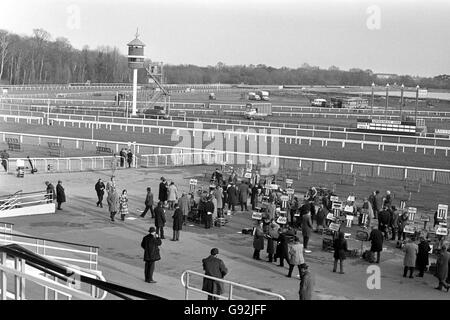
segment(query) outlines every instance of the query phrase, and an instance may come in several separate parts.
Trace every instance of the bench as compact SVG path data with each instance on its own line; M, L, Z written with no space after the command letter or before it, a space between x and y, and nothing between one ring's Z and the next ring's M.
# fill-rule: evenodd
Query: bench
M10 151L20 151L22 150L21 145L18 138L5 138L5 140L8 145L9 152Z
M63 147L61 143L52 142L48 142L49 152L50 156L64 157L64 152Z
M104 153L112 154L113 152L111 148L109 147L97 146L96 148L96 152L97 154Z

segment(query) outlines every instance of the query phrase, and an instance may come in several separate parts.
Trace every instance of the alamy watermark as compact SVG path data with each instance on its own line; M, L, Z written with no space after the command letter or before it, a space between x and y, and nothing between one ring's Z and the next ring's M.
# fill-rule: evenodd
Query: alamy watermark
M220 164L224 162L230 165L246 165L248 160L260 167L262 175L267 175L276 174L279 169L279 129L247 129L249 130L238 129L221 131L217 130L203 129L203 122L194 122L194 128L174 130L171 136L171 141L178 142L172 152L172 162L179 162L181 158L185 165L191 165L204 163L215 164Z
M371 265L367 267L366 274L368 274L369 275L366 281L366 285L369 290L373 290L376 289L380 290L381 288L381 270L379 266L377 265Z
M79 6L74 4L72 4L67 7L66 11L68 15L66 23L67 28L71 30L77 30L81 28L81 10Z
M368 16L366 21L366 25L369 30L380 30L381 28L381 10L379 6L375 5L371 5L366 9L366 13L370 16Z

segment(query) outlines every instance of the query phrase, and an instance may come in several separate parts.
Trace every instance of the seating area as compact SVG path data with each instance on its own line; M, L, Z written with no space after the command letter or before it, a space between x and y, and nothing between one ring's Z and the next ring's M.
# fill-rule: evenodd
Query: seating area
M50 156L64 157L64 152L63 147L61 143L52 142L48 142L49 152Z
M5 140L8 145L8 150L11 151L22 151L22 147L20 142L18 138L5 138Z

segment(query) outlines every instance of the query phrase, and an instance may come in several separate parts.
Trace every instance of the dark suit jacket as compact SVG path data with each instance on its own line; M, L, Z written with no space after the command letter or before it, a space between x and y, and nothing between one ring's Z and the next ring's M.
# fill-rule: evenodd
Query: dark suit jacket
M373 229L370 234L369 241L371 241L371 251L376 252L380 252L382 251L383 241L383 235L381 231L377 229Z
M159 207L156 207L154 211L155 217L155 227L162 227L164 226L166 221L164 209L163 208L158 206Z
M228 272L226 267L222 260L211 255L210 256L202 260L203 266L204 271L205 269L205 275L206 275L218 278L223 278ZM221 294L223 290L221 283L207 278L203 278L203 285L202 290L208 292L216 294Z
M158 248L162 243L161 239L155 237L151 234L147 234L143 239L141 243L141 246L144 250L144 261L157 261L161 259L160 255L159 248Z

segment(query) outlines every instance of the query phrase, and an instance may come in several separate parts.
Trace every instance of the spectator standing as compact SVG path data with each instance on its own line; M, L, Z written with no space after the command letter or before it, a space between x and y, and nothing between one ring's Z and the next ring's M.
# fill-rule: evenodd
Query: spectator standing
M2 166L3 166L5 171L9 170L7 169L9 156L8 152L5 150L3 150L0 155L1 159Z
M428 243L424 237L420 237L420 242L418 246L417 262L417 266L419 270L419 274L416 276L420 277L423 277L424 275L425 270L429 263L429 252L431 249Z
M401 239L405 240L406 236L404 229L407 223L409 216L408 218L408 213L407 211L403 211L403 213L399 216L398 223L398 241L402 240Z
M109 209L111 221L113 222L115 221L114 218L119 209L119 196L115 188L116 187L111 187L107 197L107 201Z
M301 224L303 239L304 252L307 253L311 253L312 251L308 249L308 244L311 233L313 229L313 226L311 218L311 214L312 213L308 212L302 216L301 219L302 223Z
M178 201L179 208L181 209L183 217L183 225L186 225L187 218L190 210L190 200L186 192L183 192L182 195Z
M377 256L376 263L380 263L380 254L382 250L383 244L383 235L381 231L379 230L374 226L372 226L372 230L369 237L369 241L371 241L371 251L377 254Z
M370 201L370 198L364 198L362 209L365 209L367 214L367 224L363 227L367 228L371 227L371 223L374 218L375 218L372 201ZM374 195L371 196L374 198Z
M244 207L246 212L247 211L248 211L247 205L249 192L249 185L245 182L247 181L244 181L240 184L239 189L239 198L241 207L241 211L244 211Z
M56 198L56 194L54 186L48 181L45 182L45 183L47 187L46 189L46 193L47 203L53 203L53 202Z
M378 219L378 215L379 213L383 208L383 196L381 195L379 190L376 190L375 193L375 199L374 197L375 204L374 211L375 219Z
M204 210L204 218L205 228L207 229L211 228L212 224L213 216L214 209L215 211L214 205L212 201L212 196L210 195L205 198L206 202L205 202L203 210Z
M390 215L388 209L386 205L384 205L382 209L378 214L378 228L384 235L384 239L387 240L388 238L388 227L390 224Z
M227 189L228 203L228 209L231 210L233 211L231 212L235 212L235 206L238 202L238 193L235 187L234 183L231 183Z
M155 283L157 282L153 279L153 275L155 267L155 262L161 260L159 246L161 246L162 242L158 235L156 233L156 229L152 226L149 230L149 234L144 237L141 243L141 246L144 250L145 272L145 282L150 283Z
M436 277L438 278L439 282L438 287L434 288L441 291L443 287L447 290L448 293L450 286L444 283L448 275L448 270L449 258L450 258L446 245L442 245L437 258L436 267Z
M159 185L159 195L158 197L159 201L163 203L163 204L167 201L168 193L166 181L164 177L161 177L161 181Z
M214 192L214 195L217 202L217 211L218 217L223 217L223 189L221 185L219 184Z
M175 204L174 206L175 210L173 216L172 215L173 223L173 236L172 241L179 241L180 230L181 231L182 230L183 220L183 213L178 204Z
M205 272L205 275L221 279L223 279L228 272L228 270L225 265L223 261L217 257L220 251L216 248L212 248L210 256L202 260L203 268ZM221 295L223 291L222 283L208 278L203 278L202 290L217 295ZM219 299L208 294L208 300L217 300Z
M102 203L105 190L105 185L102 180L103 179L98 179L98 181L95 186L95 190L97 194L98 201L97 203L97 207L99 207L99 205L102 209L103 207Z
M133 156L134 156L131 150L132 149L128 149L128 151L126 155L127 157L128 167L131 168L133 161Z
M151 191L151 187L147 187L147 193L145 201L145 208L140 217L144 218L148 211L149 209L151 213L151 218L154 218L154 211L153 207L154 203L154 197L152 192Z
M264 240L263 223L264 222L260 221L253 231L253 237L254 235L253 243L254 251L253 255L253 259L257 260L261 260L260 255L260 251L264 249Z
M168 197L169 209L172 210L174 209L174 205L177 201L178 197L178 191L176 186L174 182L172 181L169 186L168 191Z
M312 298L312 294L314 285L314 281L312 276L308 269L308 265L304 264L300 266L300 276L301 282L300 280L299 299L302 300L311 300Z
M59 180L56 187L56 192L57 208L58 210L62 210L61 205L62 203L66 202L66 197L64 187L62 186L62 182L63 181Z
M267 238L268 238L267 244L268 262L273 262L273 258L276 251L276 244L278 239L280 226L272 219L269 225L269 226Z
M333 244L334 252L333 256L334 258L334 263L333 272L337 272L337 266L339 260L340 266L340 273L344 275L344 269L343 265L344 261L346 258L346 254L348 250L347 243L346 239L345 241L344 233L340 231L338 235L338 238L334 240Z
M414 269L416 265L416 260L418 252L418 247L412 240L408 240L408 241L404 248L403 249L405 253L404 260L404 268L403 277L407 276L408 269L409 271L409 278L413 278L413 275Z
M288 253L289 269L287 277L291 277L294 266L298 266L299 274L301 274L301 267L305 262L303 255L303 246L300 242L298 237L296 236L295 236L293 241L288 244Z
M321 233L324 228L326 217L328 214L328 210L324 204L320 202L320 206L317 212L316 217L316 231Z
M160 201L155 209L155 221L156 233L161 239L165 239L164 234L164 228L166 221L165 215L165 211L163 207L163 203Z
M125 165L125 159L127 158L127 154L124 148L122 148L119 154L120 158L120 167L122 167L122 169Z
M128 202L127 191L125 188L122 192L122 194L119 198L119 210L120 216L122 221L125 221L125 217L128 213Z

